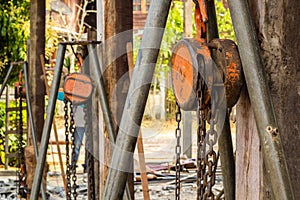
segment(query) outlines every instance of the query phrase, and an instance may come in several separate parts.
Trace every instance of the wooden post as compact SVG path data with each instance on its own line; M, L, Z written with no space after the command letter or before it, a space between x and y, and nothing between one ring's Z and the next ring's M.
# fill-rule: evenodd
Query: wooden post
M45 91L44 80L42 79L43 73L42 69L42 65L40 61L40 55L45 53L45 0L41 0L39 1L30 1L30 29L29 60L28 58L29 66L29 80L31 99L28 100L32 102L32 107L33 121L36 133L36 140L38 144L41 142L42 135L44 122L45 106L45 98L44 100ZM26 164L28 160L35 160L35 155L30 153L30 157L26 157ZM29 147L32 143L29 138L27 146ZM28 183L28 188L32 188L32 182ZM35 166L25 166L28 168L35 168ZM46 175L45 178L44 180L46 180Z
M105 24L99 24L99 29L102 29L103 51L103 65L104 79L109 102L110 109L113 116L116 129L115 131L117 134L119 123L121 119L129 85L128 64L126 50L126 45L128 42L132 42L133 16L133 0L127 0L121 1L113 0L105 0L99 3L103 6L104 15L102 21ZM101 163L101 180L100 186L102 195L103 192L109 167L106 163L110 163L111 157L111 149L107 134L105 131L104 135L106 136L104 151L104 162ZM132 199L134 196L133 173L132 172L128 183Z
M32 108L34 119L34 123L36 130L37 141L40 142L41 140L44 121L44 114L45 102L44 98L45 92L44 80L42 79L43 73L42 69L42 65L40 61L40 55L43 54L44 56L45 48L45 0L38 1L30 1L30 40L29 73L30 85L32 97L31 100L32 104Z
M296 0L280 1L273 0L269 1L264 0L260 1L249 1L249 5L253 21L259 38L260 50L267 75L268 82L266 84L270 87L270 91L281 136L283 146L285 153L290 176L296 200L300 198L299 181L300 176L299 167L300 137L298 137L300 112L299 105L299 82L300 56L295 49L299 48L300 42L299 38L300 28L298 24L300 17L298 9L300 2ZM247 127L256 127L253 122L254 118L251 112L249 100L246 107L245 98L239 100L244 104L241 109L237 109L237 117L242 116L249 118L238 122L238 126L243 127L244 132L238 132L237 137L237 145L245 143L245 146L237 146L237 183L236 187L240 194L238 199L275 199L270 190L270 181L263 174L267 174L264 170L264 164L261 158L260 149L255 131L251 132L254 128L247 130ZM239 176L239 173L244 171L243 176Z

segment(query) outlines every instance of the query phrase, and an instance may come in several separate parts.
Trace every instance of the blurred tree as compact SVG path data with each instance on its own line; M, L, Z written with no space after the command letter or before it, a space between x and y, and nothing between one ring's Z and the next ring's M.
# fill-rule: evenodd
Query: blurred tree
M26 59L26 44L29 37L29 29L30 1L28 0L0 0L0 35L0 83L2 83L5 76L8 70L10 62L23 60ZM17 70L15 70L14 73L17 74Z

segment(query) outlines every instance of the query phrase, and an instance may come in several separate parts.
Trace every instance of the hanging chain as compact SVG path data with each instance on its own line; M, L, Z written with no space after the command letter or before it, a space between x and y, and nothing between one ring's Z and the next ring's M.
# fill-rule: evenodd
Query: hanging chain
M203 85L202 81L199 80L197 91L198 104L197 113L198 126L197 129L197 199L203 199L203 193L205 189L204 175L205 173L205 162L204 158L206 150L205 138L206 134L206 123L204 111L202 107L203 91L202 85Z
M205 174L205 179L207 182L207 189L205 192L204 196L208 198L209 196L211 199L215 199L214 193L212 192L212 188L215 184L215 180L216 176L215 172L217 167L217 154L215 150L213 148L217 143L218 139L218 135L216 129L215 131L215 126L217 122L217 116L215 107L215 103L216 102L212 102L210 113L210 128L207 133L206 140L206 142L208 146L208 150L205 157L205 162L207 166L207 170ZM213 101L213 97L212 100Z
M68 100L65 99L64 102L64 109L65 115L64 113L65 127L65 134L66 152L66 166L67 184L67 199L70 200L71 198L71 178L70 163L69 146L69 121L68 104Z
M176 173L175 186L175 199L178 200L180 199L180 171L181 169L180 164L181 146L180 144L181 134L180 124L181 120L181 111L179 106L177 103L177 108L178 108L176 113L176 117L177 127L175 131L176 140L177 140L176 146L175 148L176 158L175 169Z
M197 176L197 199L205 200L208 199L215 200L215 195L212 190L212 189L215 184L216 172L218 159L218 155L214 149L214 147L217 143L218 139L218 134L215 128L218 118L218 111L216 107L217 102L216 97L217 97L215 88L211 88L211 102L210 107L203 109L202 107L204 96L204 90L203 92L204 84L203 80L201 84L197 89L198 103L197 116L198 120L197 139L197 146L198 144L197 153L197 165L198 169ZM208 131L206 129L206 121L209 120L210 127Z
M19 95L19 129L18 148L18 153L20 158L19 163L19 189L18 187L19 192L18 192L21 197L26 198L26 172L25 161L23 143L23 122L22 109L23 111L22 104L22 92L23 88L21 82L19 82L19 89L18 87Z
M76 183L77 179L76 170L75 155L76 157L75 148L75 134L74 136L75 131L74 110L73 104L67 100L65 98L64 103L64 109L65 115L64 113L65 125L65 133L66 139L65 137L66 147L66 163L67 167L66 171L67 177L67 199L70 200L72 195L74 200L76 200L77 196L77 191L76 193L77 185ZM70 150L69 146L70 142L69 137L71 137L71 143L72 141L71 148L72 152L70 160ZM68 104L70 104L70 113L69 112ZM70 114L70 118L69 119L69 114ZM73 181L73 184L70 182Z
M76 191L77 187L76 180L77 182L76 169L76 164L75 159L76 155L75 148L75 129L74 112L74 107L71 101L70 103L70 124L69 131L71 136L71 140L72 144L71 143L72 155L71 174L73 183L72 188L73 188L73 192L72 192L74 200L76 200L77 196L77 192Z

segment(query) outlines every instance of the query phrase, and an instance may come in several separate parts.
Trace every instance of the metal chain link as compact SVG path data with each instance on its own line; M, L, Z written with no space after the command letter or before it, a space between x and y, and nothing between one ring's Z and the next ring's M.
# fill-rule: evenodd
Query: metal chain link
M203 195L205 188L204 178L205 170L205 160L204 160L206 149L205 139L206 133L206 124L204 111L202 107L203 93L203 89L202 87L203 83L199 80L197 91L198 104L197 113L198 126L197 129L197 199L203 199Z
M217 166L217 154L215 150L212 148L217 144L218 136L216 129L215 131L215 126L217 122L217 118L215 107L215 102L212 102L211 108L210 113L211 111L210 120L210 128L207 133L206 140L206 142L208 146L208 150L205 157L205 162L207 166L207 170L205 174L205 179L207 182L207 189L205 192L204 196L206 197L210 197L211 199L215 199L215 196L213 192L212 193L212 188L215 184L215 179L216 175L215 173Z
M180 172L181 168L180 164L181 146L180 144L181 134L180 124L181 120L181 111L179 106L177 103L177 108L176 117L177 127L175 131L175 136L177 141L175 149L176 157L175 169L176 173L175 186L175 199L178 200L180 199Z
M75 129L74 112L74 107L71 101L70 104L70 122L69 131L71 135L71 139L72 145L71 143L72 155L72 163L71 174L73 183L72 187L73 191L72 193L73 195L73 199L76 200L77 198L77 194L76 190L77 188L76 180L77 182L76 169L76 163L75 159L76 155L75 148Z
M68 100L65 99L64 102L64 111L65 129L65 134L66 152L66 166L67 188L67 200L71 200L71 181L70 164L69 147L69 121L68 104Z
M20 160L19 161L19 177L18 192L21 197L26 197L26 190L25 186L26 184L26 173L25 160L23 144L23 127L22 104L22 92L23 88L21 82L19 85L18 91L19 89L19 128L18 147L18 152Z

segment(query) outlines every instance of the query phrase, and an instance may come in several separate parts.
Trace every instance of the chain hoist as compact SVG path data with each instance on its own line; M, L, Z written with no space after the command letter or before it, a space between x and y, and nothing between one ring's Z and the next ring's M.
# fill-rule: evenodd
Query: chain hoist
M181 109L189 111L196 111L198 124L197 131L197 199L217 199L213 191L213 187L215 184L217 166L219 155L215 148L218 141L218 133L216 129L216 124L224 120L225 113L227 108L231 108L237 101L244 82L240 60L236 45L233 41L224 39L214 39L208 42L206 24L209 19L207 13L205 0L194 0L196 6L195 11L195 19L197 30L197 34L196 38L185 38L179 41L174 48L171 60L172 78L173 88L177 104ZM176 199L179 199L178 193L176 190Z
M91 126L87 125L86 110L88 106L86 103L90 97L92 93L93 89L92 82L89 76L79 73L73 73L66 76L64 84L64 97L65 97L64 101L65 105L64 109L65 113L65 124L66 146L66 155L67 173L66 171L67 177L67 198L71 200L71 197L76 200L77 198L77 186L76 163L76 157L75 142L75 126L76 126L74 118L75 111L77 106L83 106L85 113L85 118L86 132L91 130ZM72 151L71 156L70 160L70 150L69 146L71 141L71 149Z

